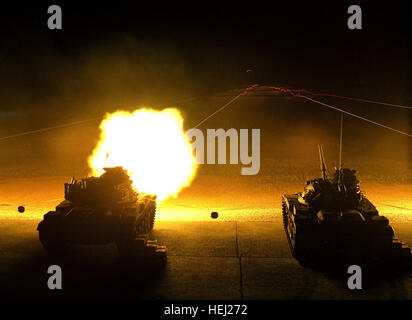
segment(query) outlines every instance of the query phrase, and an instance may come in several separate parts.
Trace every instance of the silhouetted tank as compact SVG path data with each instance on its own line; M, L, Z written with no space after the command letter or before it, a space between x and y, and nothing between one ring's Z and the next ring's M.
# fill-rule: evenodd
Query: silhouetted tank
M156 210L156 195L138 194L132 187L132 183L126 171L121 166L111 168L104 168L105 172L99 177L89 177L78 181L74 179L69 183L65 183L65 199L57 206L55 211L51 211L44 215L44 219L39 223L38 228L40 241L48 252L54 255L59 255L63 254L68 243L79 244L104 244L115 242L121 255L132 253L135 248L136 238L140 235L149 233L154 225Z
M411 248L406 244L394 238L394 232L387 218L378 214L376 207L361 192L355 170L344 168L335 169L333 175L329 180L327 176L322 147L319 145L322 178L308 181L302 193L282 195L282 207L284 227L292 255L302 266L312 266L349 265L410 267L412 262Z

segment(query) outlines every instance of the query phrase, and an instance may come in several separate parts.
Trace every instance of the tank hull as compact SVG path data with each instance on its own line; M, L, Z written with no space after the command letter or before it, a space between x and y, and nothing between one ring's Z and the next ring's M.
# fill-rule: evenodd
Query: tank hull
M57 206L55 211L51 211L45 214L43 220L39 223L38 228L40 241L49 253L53 255L62 255L65 251L67 244L73 244L96 245L115 243L119 246L126 245L130 246L133 241L139 236L148 234L153 228L156 211L156 205L155 198L149 196L138 200L135 204L123 205L114 208L100 207L89 207L81 205L65 200Z
M302 266L336 266L361 265L370 267L381 265L403 267L410 267L412 263L411 249L408 245L397 240L394 236L394 232L387 219L379 215L375 207L364 197L356 208L342 210L324 210L317 208L312 208L301 199L299 194L282 195L282 210L284 227L292 256L298 260Z

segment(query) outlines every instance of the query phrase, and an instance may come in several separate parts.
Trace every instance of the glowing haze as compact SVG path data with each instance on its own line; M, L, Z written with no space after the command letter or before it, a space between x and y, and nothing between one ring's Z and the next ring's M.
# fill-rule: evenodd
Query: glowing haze
M193 154L191 145L183 129L183 119L178 109L170 108L159 111L143 108L130 112L120 111L107 115L100 125L101 134L100 140L88 160L93 175L97 176L102 173L104 167L121 166L127 170L133 182L133 186L138 192L156 194L159 200L163 200L169 197L175 197L185 187L189 186L194 177L197 167L196 159Z

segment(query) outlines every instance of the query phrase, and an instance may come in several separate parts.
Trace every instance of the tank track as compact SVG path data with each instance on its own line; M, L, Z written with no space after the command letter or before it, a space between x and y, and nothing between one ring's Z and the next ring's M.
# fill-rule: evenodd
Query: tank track
M135 239L137 257L154 262L164 262L167 257L167 250L166 246L158 244L157 240L149 240L147 234L145 235L140 235Z
M412 267L412 247L408 244L405 242L398 240L398 238L394 237L392 241L392 249L395 257L395 261L392 263L397 264L400 269L408 269Z
M296 230L291 214L288 209L286 204L284 200L282 198L282 208L283 222L284 228L291 253L294 258L295 256L295 233L291 230Z
M399 240L398 238L394 237L392 241L392 245L390 255L383 261L386 265L386 267L392 270L400 270L400 271L412 268L412 246L405 242ZM296 248L295 244L296 228L293 218L292 214L288 208L283 198L282 201L282 210L283 224L286 236L292 256L296 259ZM299 261L301 265L305 266L305 261Z
M154 226L155 222L156 214L157 207L156 203L154 203L153 208L151 211L150 220L150 230L152 230Z
M150 204L149 205L149 209L148 207L149 212L145 217L143 220L139 221L136 225L136 231L137 235L150 233L149 232L153 229L154 226L156 213L156 203L154 202Z
M156 212L156 202L149 203L148 213L146 217L136 225L136 235L133 241L125 248L120 248L120 252L122 257L128 259L128 260L137 258L139 262L140 261L146 261L149 265L153 263L157 265L162 265L166 260L167 254L166 256L167 250L166 246L158 244L157 240L149 240L149 232L153 229L155 220Z

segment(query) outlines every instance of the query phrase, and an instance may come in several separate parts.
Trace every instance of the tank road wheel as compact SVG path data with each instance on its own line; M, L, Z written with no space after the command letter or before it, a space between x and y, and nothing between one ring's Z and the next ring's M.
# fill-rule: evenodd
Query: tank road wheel
M292 214L288 208L284 200L282 200L282 210L284 227L291 252L292 256L295 257L295 244L296 228L293 219Z
M43 246L50 255L57 257L63 256L66 250L67 245L58 228L56 223L50 219L47 219L40 222L38 226L39 239Z

